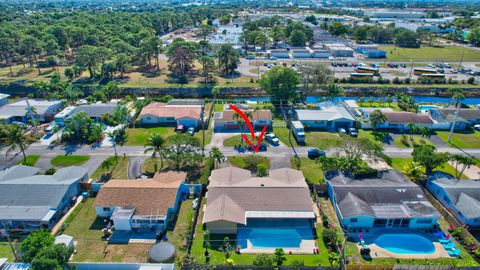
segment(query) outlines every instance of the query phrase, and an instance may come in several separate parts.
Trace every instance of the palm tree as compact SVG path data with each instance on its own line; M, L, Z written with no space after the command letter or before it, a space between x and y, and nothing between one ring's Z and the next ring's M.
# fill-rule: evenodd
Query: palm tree
M218 163L222 163L225 159L225 157L223 153L217 147L213 147L210 152L210 157L217 161Z
M166 141L165 140L160 134L156 133L153 133L148 139L146 144L145 145L146 149L144 151L145 153L152 152L152 157L155 158L160 157L161 163L160 171L161 169L162 171L164 164L163 159L165 155L165 145Z
M23 163L26 163L26 156L25 151L28 146L28 144L32 142L32 140L26 132L26 130L21 127L17 125L11 125L10 127L5 129L4 134L3 140L3 144L8 147L6 152L6 156L11 152L18 149L22 152L23 156Z
M417 127L413 122L409 122L408 121L407 126L409 130L410 140L411 141L413 145L414 143L413 134L418 133L419 127Z
M106 159L102 162L100 166L101 166L101 168L105 170L105 174L103 175L107 175L110 168L114 165L112 159L108 158Z
M117 155L117 150L116 146L118 145L122 146L125 144L127 137L127 135L125 131L125 128L121 128L113 131L109 131L105 134L112 140L112 146L114 147L115 155L116 157Z
M117 134L114 129L114 131L110 131L106 132L106 135L111 139L113 148L114 148L115 156L115 157L119 156L117 154L116 142L117 138Z
M451 127L449 136L448 137L448 142L450 143L456 123L456 120L459 112L460 106L460 101L464 99L465 97L463 94L461 89L459 88L451 88L447 90L449 91L448 92L452 94L452 99L455 100L455 104L456 110L454 116L453 122Z
M449 159L455 166L455 175L456 179L459 179L464 172L466 168L470 168L473 165L475 165L475 158L468 156L460 154L452 154L454 155L449 155ZM461 164L462 165L461 170L457 170Z
M431 135L431 129L427 126L421 126L423 127L419 127L418 130L422 137L423 138L430 139Z

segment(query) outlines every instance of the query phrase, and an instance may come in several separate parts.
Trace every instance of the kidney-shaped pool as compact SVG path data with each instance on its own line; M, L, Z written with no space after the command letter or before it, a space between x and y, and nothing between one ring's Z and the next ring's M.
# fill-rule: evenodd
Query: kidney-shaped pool
M390 252L400 254L431 254L435 252L435 247L432 241L420 235L416 234L382 234L375 240L375 244L380 247Z

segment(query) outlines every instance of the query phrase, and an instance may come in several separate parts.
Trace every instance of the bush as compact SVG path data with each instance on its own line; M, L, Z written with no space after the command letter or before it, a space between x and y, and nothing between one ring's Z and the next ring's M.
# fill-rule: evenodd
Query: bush
M56 170L53 166L51 169L50 167L47 171L46 169L45 175L51 175L55 174Z
M265 165L263 164L258 164L256 168L256 175L260 177L264 177L268 175L268 171Z
M206 157L204 168L201 176L199 180L199 183L202 184L206 184L208 183L208 179L211 173L211 169L212 171L214 167L214 162L213 158L209 157L207 159Z
M468 77L467 83L470 84L474 84L475 80L475 78L474 77L470 77L469 79Z

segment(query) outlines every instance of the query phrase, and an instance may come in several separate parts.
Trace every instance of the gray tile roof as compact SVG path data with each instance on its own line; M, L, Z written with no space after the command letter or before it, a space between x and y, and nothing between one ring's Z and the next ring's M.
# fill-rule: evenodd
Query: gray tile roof
M26 115L27 111L27 106L26 99L22 99L20 100L0 107L0 116L11 116L22 117ZM55 106L62 102L62 100L54 100L52 101L48 100L28 99L30 106L35 108L37 115L43 115L53 106Z
M38 175L26 176L15 178L4 179L0 181L0 219L25 220L39 220L45 216L49 210L57 208L60 205L65 194L71 185L83 178L87 173L87 169L82 167L71 167L62 169L53 175Z
M332 186L341 215L345 218L363 215L379 218L406 218L439 217L438 213L428 200L424 196L422 189L412 182L408 181L403 175L396 171L392 170L382 173L378 178L353 179L341 173L331 174L327 174L328 183Z
M434 180L435 184L443 188L448 195L451 201L463 215L467 218L471 219L476 218L480 218L480 181L476 180L457 180L447 176L443 175L444 176Z
M41 170L38 168L21 165L17 165L10 167L0 171L0 181L18 178L26 177L35 175Z
M478 119L480 119L480 110L478 109L459 109L458 116L457 120L464 121L474 121ZM456 109L454 108L436 108L430 110L436 110L443 118L444 119L449 121L453 121Z

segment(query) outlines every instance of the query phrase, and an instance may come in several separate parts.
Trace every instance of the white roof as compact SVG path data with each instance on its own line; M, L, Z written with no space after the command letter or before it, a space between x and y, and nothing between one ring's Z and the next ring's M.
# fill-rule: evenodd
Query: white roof
M344 101L349 107L354 108L358 108L359 106L356 101L357 100L346 100Z
M347 119L355 122L355 119L343 106L331 103L332 102L324 102L319 104L319 110L296 110L298 120L303 121L332 121L340 119Z

